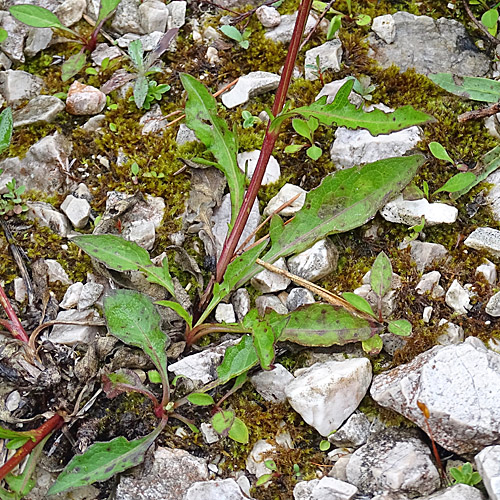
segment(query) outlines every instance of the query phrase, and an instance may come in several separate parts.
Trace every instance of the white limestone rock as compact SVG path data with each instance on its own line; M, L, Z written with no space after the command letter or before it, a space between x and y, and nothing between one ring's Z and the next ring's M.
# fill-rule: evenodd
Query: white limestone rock
M43 85L43 81L42 79L27 72L19 70L9 70L0 72L0 93L6 101L7 105L13 106L15 109L23 100L31 99L39 95Z
M447 249L443 245L434 243L417 241L413 241L409 243L410 249L410 253L412 260L416 263L417 271L423 272L444 259L448 253Z
M474 458L477 469L481 476L485 487L488 493L490 500L500 500L500 445L493 446L489 446L485 448L479 453Z
M338 257L338 251L335 245L330 239L326 238L317 242L310 248L288 259L287 264L291 273L313 282L318 280L326 276L337 269Z
M297 13L289 15L282 15L280 24L273 29L265 33L265 37L277 43L287 43L291 40L297 16ZM313 30L318 19L312 14L310 14L307 20L304 32L304 36L307 36L311 30ZM324 25L319 27L323 29Z
M25 41L24 50L24 55L31 58L38 54L41 51L47 48L51 42L53 37L52 29L48 28L40 28L30 27Z
M235 323L236 321L235 312L232 304L228 304L220 303L217 307L215 313L215 318L218 323Z
M211 46L207 48L206 56L205 56L210 65L214 65L219 63L220 59L218 54L218 50L214 47Z
M294 500L352 500L358 492L357 488L351 484L331 477L324 477L320 479L315 479L308 481L302 481L296 484L293 491L293 496Z
M285 388L294 378L290 372L280 364L277 362L272 370L265 371L261 371L250 377L250 381L258 393L267 401L271 401L276 403L283 402L286 400Z
M258 478L266 474L270 474L270 469L266 468L265 462L267 459L272 458L272 455L276 450L275 446L263 439L257 441L248 455L246 462L246 469L249 473L254 475Z
M89 282L84 285L79 296L78 304L77 306L79 311L87 309L95 304L99 299L105 287L102 284Z
M422 316L424 323L429 323L432 315L433 309L433 307L431 306L426 306L423 311Z
M14 279L14 297L17 302L22 303L26 298L27 294L27 290L26 285L23 278L19 277Z
M53 96L41 95L31 99L25 107L13 113L13 127L17 127L35 124L48 123L52 123L56 118L57 114L64 110L65 106L63 101Z
M78 282L69 286L66 291L62 301L60 302L59 306L64 309L71 309L77 306L82 291L84 286L83 282Z
M72 195L68 195L65 199L61 205L61 209L65 214L68 218L73 226L78 229L82 229L87 225L91 211L91 207L89 203L86 199L81 198L77 198Z
M396 28L394 19L392 15L388 14L374 18L372 24L371 28L385 43L390 44L394 42L396 35Z
M52 343L63 344L71 346L80 343L92 343L102 327L79 324L71 325L65 324L54 325L48 338ZM89 322L97 322L100 318L98 313L94 310L79 311L75 310L69 310L65 311L60 311L57 316L56 320L61 321L74 321L82 323Z
M233 108L247 102L251 98L258 95L275 90L279 84L280 76L273 73L259 71L257 72L252 72L239 78L238 82L234 86L231 90L222 95L222 103L228 108Z
M370 361L365 358L354 358L343 361L330 361L323 363L317 363L308 368L299 370L295 373L296 379L289 383L285 390L289 403L302 417L308 424L312 426L323 436L327 436L333 431L337 430L341 425L355 410L366 393L370 384L372 376L372 369Z
M459 314L466 314L473 307L470 303L470 296L468 291L455 279L452 283L445 295L445 300L446 304Z
M251 179L255 171L260 153L260 149L247 152L239 153L237 156L238 167L244 172L245 172L248 178ZM278 181L281 173L279 162L271 155L262 181L262 185L266 185Z
M427 425L424 416L418 407L417 401L424 403L429 411L429 424L436 442L447 450L461 455L479 452L483 447L500 442L500 408L497 403L500 397L500 355L486 348L480 340L474 337L469 337L461 344L445 346L437 346L419 355L411 362L388 371L375 377L371 389L371 395L377 403L400 413L426 431Z
M121 51L115 45L111 46L106 43L100 43L96 45L96 49L92 52L91 57L92 61L98 66L101 66L104 59L112 60L122 55Z
M275 212L282 205L298 195L297 199L285 208L279 212L280 216L288 217L293 215L301 209L304 204L306 197L306 191L299 187L292 184L286 183L280 190L277 195L270 200L264 211L264 215L268 216Z
M207 444L211 444L216 442L219 441L220 437L211 424L203 422L200 426L200 429L204 439Z
M286 314L289 312L286 306L282 303L280 299L274 295L263 295L256 298L255 303L257 309L259 313L259 315L264 316L267 309L271 309L275 311L279 314Z
M116 10L112 20L111 29L120 34L132 33L137 34L143 34L144 32L141 25L139 14L139 7L142 1L138 0L121 0Z
M49 283L53 283L60 282L61 284L65 284L69 285L73 283L69 278L66 272L62 266L58 261L51 259L44 259L47 266L47 271Z
M231 478L226 479L220 479L208 481L202 481L192 484L188 489L182 499L183 500L205 500L209 499L226 500L248 500L248 497L244 494L236 481Z
M436 339L437 343L441 345L449 345L456 344L460 343L464 341L464 331L462 327L450 322L443 318L439 321L438 326L446 325L446 332L440 335Z
M181 123L178 130L176 138L176 143L181 146L189 142L197 141L199 142L194 131L188 127L183 123Z
M439 283L441 275L438 271L431 271L431 272L424 274L415 288L416 292L420 295L427 293L429 293L432 298L436 299L445 295L445 291L443 287Z
M144 33L150 33L156 31L166 32L167 20L169 13L167 6L162 2L158 0L148 0L139 5L138 11L139 21L142 29Z
M319 66L321 71L326 70L330 70L334 72L339 72L342 59L342 43L337 39L333 39L319 46L305 52L305 80L315 80L319 78L317 65L318 57L319 59Z
M356 448L365 444L370 436L371 423L368 419L362 412L357 411L351 415L345 423L340 427L338 431L330 435L328 439L330 442L338 447L345 447Z
M289 311L292 311L302 306L307 304L311 304L315 302L314 296L312 292L305 288L299 288L293 288L288 295L286 301L286 305Z
M243 288L241 288L234 293L232 298L232 302L236 316L238 321L241 322L246 315L249 311L251 305L250 296L247 290Z
M376 434L364 445L354 452L347 465L346 472L348 482L356 486L364 494L380 494L384 492L402 493L414 496L426 495L435 491L440 485L440 479L438 471L434 465L429 447L419 438L418 433L396 428L390 428Z
M439 491L428 497L424 500L485 500L483 493L478 489L474 487L464 484L455 484L455 485ZM490 495L490 500L495 500L495 497Z
M265 28L273 28L277 26L281 23L281 16L276 8L264 5L260 6L255 12L258 19Z
M251 279L251 283L254 288L263 293L272 293L284 290L287 288L291 281L289 278L270 271L266 269L264 269ZM284 258L279 258L273 265L281 270L288 271Z
M482 275L486 281L492 285L495 285L497 280L497 272L495 264L485 258L485 262L477 267L475 274L478 275Z
M500 257L500 230L487 227L481 227L474 230L464 242L464 245L477 250L485 250L495 257Z
M39 224L45 227L48 227L57 234L64 238L66 237L71 230L71 227L68 218L48 203L42 202L32 202L28 201L27 205L29 209L27 213L29 219L37 219Z
M122 237L127 240L137 243L140 246L147 250L151 250L153 248L156 236L155 229L155 225L153 221L137 220L139 221L131 221L122 231Z
M489 300L485 308L486 313L494 317L499 317L500 315L500 292L498 292L492 296Z
M340 89L350 78L346 77L342 79L334 81L324 85L324 86L317 96L315 97L315 101L326 95L327 97L326 103L329 104L333 102L337 94ZM351 91L348 97L349 102L359 108L364 102L364 98L352 90Z
M401 195L385 205L380 211L380 213L384 219L390 222L403 224L411 226L421 223L421 217L424 216L426 226L431 226L439 224L451 224L455 222L458 216L458 209L450 205L439 203L430 203L425 198L418 200L405 200Z
M185 22L187 3L185 0L175 0L166 5L169 13L167 25L168 29L176 28L180 28L184 26Z
M86 0L65 0L54 10L54 14L58 17L62 24L68 27L72 26L81 20L87 4Z

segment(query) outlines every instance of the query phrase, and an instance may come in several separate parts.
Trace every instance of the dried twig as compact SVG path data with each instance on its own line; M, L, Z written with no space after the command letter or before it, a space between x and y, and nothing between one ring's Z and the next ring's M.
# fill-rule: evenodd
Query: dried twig
M466 12L471 20L476 26L488 39L492 43L496 45L500 44L500 40L495 37L489 33L487 29L481 22L476 19L469 6L466 0L462 0L462 3Z
M500 102L498 102L486 108L483 108L464 113L458 116L458 122L462 122L479 119L494 115L500 111Z

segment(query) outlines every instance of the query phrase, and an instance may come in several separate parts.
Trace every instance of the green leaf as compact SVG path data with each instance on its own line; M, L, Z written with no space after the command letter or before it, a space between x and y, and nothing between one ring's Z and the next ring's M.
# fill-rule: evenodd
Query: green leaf
M380 336L377 334L367 340L362 341L362 347L365 352L370 355L375 355L379 354L383 347L383 342Z
M500 97L500 81L478 77L460 77L447 73L430 74L428 76L434 83L452 94L473 100L494 103L498 101Z
M15 492L14 500L20 499L25 497L33 489L36 484L36 481L32 479L28 479L24 477L24 472L20 475L15 475L10 473L6 475L5 480L9 487L11 491Z
M230 429L235 419L235 415L233 411L220 411L214 414L211 422L214 429L217 433L224 437L228 435Z
M292 154L297 152L301 150L306 146L304 145L297 144L293 144L285 147L284 152L289 154L291 153Z
M243 335L239 343L234 346L227 348L222 362L217 368L218 377L220 382L224 383L237 376L247 371L254 366L258 364L259 360L254 347L252 336L248 335Z
M341 20L342 16L340 15L335 15L331 20L328 28L326 37L328 41L332 40L336 32L340 29L341 25Z
M410 336L412 332L412 326L410 322L404 319L399 320L391 321L388 324L388 331L396 335L403 336Z
M8 439L9 443L14 442L16 446L7 446L8 449L16 449L24 445L29 440L35 441L36 440L30 431L14 431L6 428L0 427L0 439Z
M168 380L167 371L167 357L165 352L169 339L160 329L161 317L148 297L137 292L129 290L117 290L112 294L105 298L104 305L105 316L110 333L125 343L142 349L150 358L162 376L163 383Z
M239 46L244 49L245 49L245 50L249 48L249 41L247 40L243 40L239 42Z
M327 440L322 440L319 445L320 450L323 451L327 451L330 449L331 443Z
M192 393L187 396L188 401L195 405L200 406L205 406L214 405L215 403L214 399L209 394L203 393Z
M431 116L416 110L409 106L402 107L391 113L385 113L379 109L375 109L370 112L365 112L362 108L358 108L349 102L348 97L354 84L354 80L349 80L340 89L331 104L326 104L327 96L324 96L310 105L292 110L289 114L294 115L299 114L307 119L313 116L317 118L321 124L329 126L333 124L353 129L364 128L370 131L373 135L384 134L433 120Z
M370 315L376 318L375 314L371 306L368 301L364 298L358 295L351 292L345 292L341 295L344 299L357 309Z
M434 195L440 192L444 191L452 193L455 192L459 192L465 190L470 190L476 183L476 175L471 172L463 172L456 174L452 177L440 188L433 193Z
M191 330L192 326L192 317L179 303L167 300L161 300L155 302L155 304L170 308L176 312L181 318L185 320Z
M271 459L267 459L269 460L265 460L264 463L265 467L272 471L276 471L277 469L277 467L275 461Z
M301 119L293 119L292 121L292 125L295 131L300 135L312 142L312 138L311 131L306 121Z
M489 33L493 36L496 36L497 30L497 25L499 17L498 9L494 8L490 9L483 13L481 20L482 24L487 28Z
M447 152L445 148L438 142L433 142L429 143L429 149L434 157L441 160L447 161L453 164L454 164L454 162Z
M11 141L13 126L13 121L12 112L10 106L1 112L0 117L0 154L9 147Z
M1 28L0 29L0 43L4 42L7 38L8 37L8 33L5 29Z
M252 309L245 317L243 321L243 327L252 329L253 342L256 352L263 370L270 370L270 369L275 357L274 347L277 337L276 333L268 322L259 318L257 309Z
M162 382L161 377L158 371L156 370L149 370L147 373L148 379L151 383L155 384L159 384Z
M321 148L315 145L313 145L306 150L306 154L312 159L314 160L318 160L321 156L322 155L322 151Z
M9 11L12 16L21 22L29 26L40 28L56 28L67 29L60 21L57 16L47 9L39 6L33 5L22 4L20 5L14 5L9 8Z
M194 78L186 74L180 74L181 81L188 94L188 98L185 108L187 126L193 130L198 138L214 156L218 163L217 167L223 172L227 180L231 198L232 212L229 230L231 230L242 203L245 189L245 176L238 166L237 161L238 144L236 135L229 130L226 122L217 115L217 102L204 86Z
M165 424L161 424L153 432L142 438L130 441L120 436L108 442L98 442L89 447L83 455L78 455L73 458L58 477L56 481L48 491L48 496L67 491L99 481L104 481L115 475L139 464L143 461L145 453L163 429Z
M142 42L140 39L131 42L129 46L128 51L130 57L134 65L138 70L142 72L144 68L144 52ZM139 108L142 107L142 103L141 106L138 106ZM147 91L147 85L146 86L146 93ZM145 83L147 84L147 79ZM135 94L134 97L135 100Z
M103 20L107 18L116 8L120 2L122 0L101 0L101 5L98 18L96 22L96 24L98 24Z
M228 436L233 440L240 443L245 444L249 443L249 434L248 429L246 425L242 420L237 417L235 417L232 425L229 431Z
M257 487L262 485L266 483L271 479L272 479L273 474L265 474L261 476L260 476L257 481L255 485Z
M306 346L328 347L336 344L342 345L352 342L368 340L380 331L379 327L370 324L367 320L353 316L345 309L336 307L329 304L316 303L301 307L284 316L287 320L279 338L280 341L289 341Z
M74 76L80 71L82 70L86 63L86 57L83 52L79 52L79 53L72 56L65 61L62 66L61 78L63 82L67 81Z
M370 276L370 284L372 289L379 298L381 298L387 294L391 288L392 272L392 266L390 260L384 252L380 252L373 263Z
M371 18L369 15L365 14L358 14L356 17L356 24L359 26L365 26L371 23Z
M144 75L139 75L135 81L134 85L133 94L135 104L138 109L143 108L145 102L148 94L149 84L147 79Z
M224 25L219 28L221 32L227 36L228 37L238 42L239 42L243 41L243 37L239 30L235 27L230 25Z

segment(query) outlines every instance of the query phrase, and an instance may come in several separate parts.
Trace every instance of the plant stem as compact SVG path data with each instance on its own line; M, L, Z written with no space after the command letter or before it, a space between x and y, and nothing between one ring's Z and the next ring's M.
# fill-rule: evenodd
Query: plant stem
M270 131L271 122L269 122L267 128L260 155L253 176L232 230L226 240L217 266L216 281L220 283L223 279L226 269L232 258L259 190L261 186L268 162L279 134L279 128ZM288 51L272 111L273 116L277 116L282 111L286 98L299 48L300 42L311 8L312 0L301 0L291 42Z
M56 414L38 428L32 431L30 431L35 438L34 441L30 439L20 448L16 452L0 469L0 480L3 480L7 474L13 470L30 452L50 434L64 425L64 420L60 415Z
M251 331L240 326L241 325L215 324L200 324L191 330L186 336L186 342L188 346L192 345L205 335L212 333L251 333Z
M0 284L0 304L3 308L6 314L9 319L9 323L2 322L2 325L6 327L14 337L22 341L27 343L29 342L29 338L13 308L2 286Z

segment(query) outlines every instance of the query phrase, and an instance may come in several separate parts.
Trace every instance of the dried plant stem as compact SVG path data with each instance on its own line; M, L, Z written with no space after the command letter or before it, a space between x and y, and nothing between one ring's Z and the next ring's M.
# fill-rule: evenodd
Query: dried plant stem
M491 116L497 114L500 110L500 101L486 108L483 108L464 113L458 116L458 121L463 122L471 120L479 119Z

